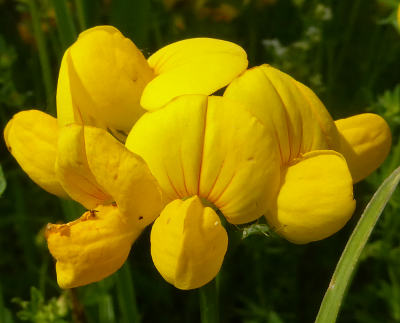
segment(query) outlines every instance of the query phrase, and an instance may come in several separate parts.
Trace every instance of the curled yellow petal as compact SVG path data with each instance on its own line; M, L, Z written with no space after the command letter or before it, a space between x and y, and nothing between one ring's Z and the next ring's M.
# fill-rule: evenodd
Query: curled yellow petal
M58 129L57 120L51 116L38 110L29 110L16 113L8 123L4 131L4 138L8 149L23 169L33 181L45 190L60 197L66 197L68 196L60 184L55 173L55 165L57 150Z
M213 279L219 271L221 266L227 249L228 241L227 233L222 225L218 216L211 208L203 206L199 198L195 196L184 201L180 200L175 200L166 206L166 207L154 223L151 232L151 253L154 264L164 279L178 288L186 290L201 287Z
M138 229L128 224L121 215L117 207L111 206L100 206L95 210L88 211L77 220L66 224L49 224L46 231L46 236L49 250L56 261L57 281L61 288L72 288L84 285L101 280L110 275L120 268L125 261L128 255L132 244L141 232Z
M233 43L221 40L208 38L194 38L173 43L161 49L152 55L148 60L149 65L153 68L156 76L145 88L141 99L141 103L144 108L150 111L159 109L175 97L186 94L201 94L208 95L227 85L231 81L238 75L245 70L248 64L246 53L241 47Z
M281 189L278 196L276 209L266 215L268 221L277 233L292 242L301 244L323 239L333 234L342 228L350 218L355 208L355 203L353 196L352 178L344 158L338 152L329 151L314 151L306 154L291 164L283 174Z
M334 122L319 99L311 90L288 75L268 65L262 65L248 70L230 83L223 96L242 103L258 118L272 129L280 149L282 163L286 163L302 154L314 150L329 148L339 140Z
M57 93L57 102L58 114L61 124L78 123L77 118L81 118L85 125L94 125L112 129L117 132L128 133L131 127L144 111L141 107L139 101L145 86L153 77L153 72L143 55L131 41L123 36L116 28L109 26L98 26L81 33L77 41L66 51L61 65ZM79 117L75 111L79 109Z
M84 128L84 132L87 161L91 172L96 180L105 191L109 193L116 202L121 213L128 217L130 222L139 228L143 228L155 220L160 213L165 204L163 195L161 189L142 158L126 149L124 145L119 142L110 134L104 130L88 126Z
M222 97L207 97L203 95L187 95L174 99L162 109L144 115L133 127L126 142L126 147L143 158L170 199L183 198L194 195L198 195L216 205L231 223L238 224L253 221L264 214L276 197L279 184L280 162L278 148L270 131L270 127L265 125L238 102Z
M352 175L354 183L358 182L369 175L383 163L389 153L391 145L391 133L388 125L384 119L377 114L366 113L335 121L340 134L340 143L336 148L345 157Z
M71 124L60 128L58 142L58 152L56 162L56 175L66 192L74 199L89 209L94 209L98 204L110 203L113 199L99 184L89 168L86 153L84 134L84 127L76 124ZM107 152L102 153L107 154Z

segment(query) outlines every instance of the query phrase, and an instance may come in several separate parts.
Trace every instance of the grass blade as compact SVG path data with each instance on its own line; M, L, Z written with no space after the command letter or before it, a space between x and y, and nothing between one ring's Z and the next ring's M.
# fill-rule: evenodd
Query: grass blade
M75 4L78 20L80 28L80 31L87 29L86 7L87 3L87 2L80 0L75 0Z
M76 40L77 34L73 19L69 10L67 4L66 0L53 0L52 3L56 14L57 24L59 30L61 42L64 50L65 50Z
M124 265L121 268L115 275L119 306L122 314L123 322L130 323L137 323L141 322L141 318L137 308L136 301L136 297L133 285L129 263L126 261Z
M110 20L112 25L116 26L124 35L133 40L134 43L141 49L146 48L148 45L150 25L151 1L145 0L138 0L134 1L128 0L113 0L111 10L111 15Z
M55 92L54 90L52 74L49 56L47 49L43 31L41 27L41 22L37 6L35 0L29 0L28 3L30 12L32 19L33 30L38 49L40 63L43 76L43 81L45 89L47 102L47 109L55 115Z
M340 308L346 292L349 286L360 256L372 231L384 208L392 195L400 180L400 166L385 180L375 193L365 209L346 246L337 265L328 288L321 304L315 323L332 323L336 321Z
M1 164L0 167L0 198L4 192L6 188L7 184L3 171Z
M217 277L207 284L199 289L200 300L200 304L201 322L204 323L219 323L219 306L218 301L219 295L218 281Z

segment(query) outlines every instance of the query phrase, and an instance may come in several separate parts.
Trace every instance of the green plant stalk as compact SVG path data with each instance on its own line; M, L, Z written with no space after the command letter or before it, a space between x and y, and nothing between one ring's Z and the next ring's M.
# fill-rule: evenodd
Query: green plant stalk
M85 7L85 1L81 0L75 0L75 6L77 14L79 24L81 32L82 31L86 29L87 29L87 23Z
M50 61L45 42L43 31L41 28L41 23L36 4L35 0L28 0L30 15L31 13L34 36L38 47L39 57L42 73L43 81L46 93L47 107L50 112L55 113L55 104L54 100L55 96Z
M200 303L201 323L219 323L219 305L218 296L219 292L218 275L214 280L199 289Z
M122 322L129 323L136 323L141 322L141 318L137 308L135 292L132 279L130 267L128 261L126 261L119 271L115 275L115 277L117 292L119 306L122 314L123 320Z
M373 229L379 218L385 206L392 195L400 180L400 166L386 179L378 189L368 204L352 234L349 239L337 265L328 288L321 304L315 323L332 323L336 321L337 317L345 295L358 263L361 254Z
M62 45L64 51L77 39L77 34L73 19L69 10L67 4L66 0L51 0L55 11L57 23L58 28Z

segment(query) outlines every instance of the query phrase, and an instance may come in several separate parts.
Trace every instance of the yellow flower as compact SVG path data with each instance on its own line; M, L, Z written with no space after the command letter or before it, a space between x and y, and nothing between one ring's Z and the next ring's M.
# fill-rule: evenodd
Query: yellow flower
M100 280L114 272L123 264L134 241L141 231L157 217L165 204L164 195L142 158L126 149L115 137L123 141L131 127L146 109L156 110L177 96L188 93L210 94L227 84L247 67L246 53L237 45L220 40L203 38L185 40L166 46L146 60L134 44L112 26L99 26L83 32L78 39L65 53L60 69L57 92L57 119L37 110L23 111L15 115L5 128L4 135L7 147L27 174L40 186L51 193L63 197L69 196L89 209L80 219L66 224L48 226L47 237L49 249L56 260L57 279L61 287L70 288Z
M219 270L226 251L226 233L216 212L217 208L230 223L239 224L250 222L262 216L266 210L273 207L279 186L280 174L280 158L278 148L269 129L244 106L238 102L222 97L199 95L186 95L175 99L163 108L143 115L131 130L126 143L127 148L143 157L166 195L171 201L154 223L151 234L151 253L155 266L166 280L181 289L190 289L200 287L213 279Z
M228 85L223 97L196 95L179 96L159 110L146 114L135 124L127 138L126 148L143 157L170 202L155 221L151 234L151 252L154 264L164 278L178 288L187 289L198 288L213 279L219 270L226 251L226 234L217 215L222 214L230 223L239 224L248 223L264 215L275 231L294 243L305 243L326 238L344 226L354 212L353 183L368 175L384 160L390 148L390 132L386 123L377 115L365 114L334 122L324 106L310 89L283 73L266 65L247 70Z
M91 208L80 219L66 224L58 225L49 224L47 230L47 238L49 250L56 259L57 279L61 288L70 288L90 283L102 279L116 271L126 259L132 244L144 227L153 221L164 205L163 195L156 181L149 171L142 158L130 152L110 134L103 129L73 124L60 128L55 118L37 110L28 110L16 114L6 127L4 134L7 147L23 168L33 180L46 190L61 197L68 197L64 186L67 186L69 195L83 196L78 201ZM55 167L62 153L63 166ZM67 140L72 135L77 144Z
M295 243L305 243L325 238L342 228L351 216L355 207L353 197L352 184L366 177L382 163L388 154L391 146L391 134L388 126L382 118L374 114L363 114L334 122L322 103L310 89L287 75L267 65L263 65L247 71L232 82L225 91L224 97L236 100L248 106L251 112L271 128L278 144L281 158L281 183L275 207L269 210L266 215L267 221L275 228L276 232Z
M159 108L175 97L184 94L210 94L223 87L247 68L247 56L244 50L236 44L221 40L206 38L196 38L180 41L166 46L149 57L147 61L142 54L131 41L123 36L116 28L109 26L98 26L82 32L77 41L65 52L61 65L58 84L57 99L57 107L58 119L62 125L76 122L111 130L118 137L128 133L135 122L145 111L143 109L154 110Z

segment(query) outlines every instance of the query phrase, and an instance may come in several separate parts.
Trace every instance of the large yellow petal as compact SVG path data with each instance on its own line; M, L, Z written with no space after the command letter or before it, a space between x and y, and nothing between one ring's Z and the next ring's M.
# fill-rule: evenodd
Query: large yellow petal
M350 218L355 208L355 203L353 196L352 178L344 158L337 151L314 151L306 154L291 164L283 174L282 185L278 196L276 208L267 214L267 220L276 232L292 242L301 244L323 239L333 234L342 228Z
M275 141L269 124L265 124L256 117L250 113L248 109L235 101L220 97L210 97L208 101L207 116L204 137L204 146L202 152L202 158L199 188L199 195L215 204L229 221L234 224L240 224L254 221L265 213L275 199L278 191L280 178L280 160L278 146Z
M146 162L162 188L170 199L184 198L198 193L201 162L204 137L204 131L207 108L207 96L195 95L197 96L182 96L173 101L163 109L151 113L147 113L135 124L126 141L126 147L143 158Z
M340 133L340 143L337 148L345 157L352 175L355 183L365 178L381 165L386 158L390 150L391 144L391 133L388 125L385 120L378 115L369 113L356 115L348 118L338 120L335 122Z
M274 135L279 144L282 162L286 163L302 154L312 150L329 148L337 139L337 132L334 122L319 99L311 90L288 75L268 65L263 65L248 70L233 81L226 89L224 96L241 102L248 107L253 114L274 130Z
M71 124L66 126L61 127L59 132L58 147L58 152L56 162L56 175L66 192L74 199L89 209L94 209L98 204L110 203L113 199L99 184L90 169L87 160L83 126L75 124Z
M167 205L152 227L151 236L151 254L156 267L165 280L172 284L177 288L186 290L201 287L213 279L219 271L225 254L227 249L228 241L227 233L222 225L218 216L211 208L203 206L199 198L195 196L185 201L175 200Z
M49 251L56 260L57 281L61 288L72 288L84 285L101 280L110 275L120 268L125 261L128 255L132 244L140 233L140 230L129 223L120 213L117 207L111 205L109 206L100 206L95 210L89 211L82 215L78 220L65 224L49 224L46 231L46 235Z
M145 114L135 125L128 137L126 144L127 148L143 157L162 188L171 199L182 198L197 195L216 205L230 222L237 224L253 221L262 215L274 199L279 185L280 162L278 148L270 132L270 128L263 124L240 104L229 99L218 97L207 97L200 95L190 95L177 98L160 110Z
M156 77L146 86L141 99L141 103L144 108L150 111L159 109L175 97L186 94L200 94L209 95L226 85L247 68L248 63L245 51L239 46L233 43L221 40L208 38L194 38L173 43L161 49L152 55L148 60L149 64L154 70Z
M124 216L128 216L130 222L134 223L136 227L143 228L155 220L160 213L165 204L163 195L161 189L142 158L126 149L124 145L119 142L110 134L104 130L88 126L84 128L85 142L88 165L92 174L103 189L109 193L116 202L120 211Z
M68 196L57 179L55 172L55 163L57 151L58 127L56 119L49 115L37 110L29 110L16 113L8 123L4 131L4 138L8 149L23 169L33 181L45 190L60 197L66 197Z
M61 67L57 93L57 101L58 115L62 124L76 122L76 112L70 112L77 108L85 124L101 126L112 129L116 132L128 133L132 126L144 111L141 107L139 101L145 86L154 76L152 71L143 55L131 41L123 36L116 28L109 26L100 26L89 29L80 34L79 38L65 53Z

